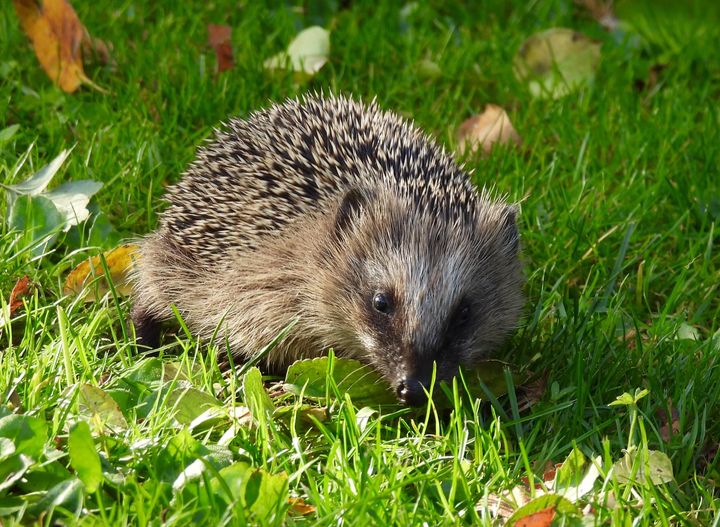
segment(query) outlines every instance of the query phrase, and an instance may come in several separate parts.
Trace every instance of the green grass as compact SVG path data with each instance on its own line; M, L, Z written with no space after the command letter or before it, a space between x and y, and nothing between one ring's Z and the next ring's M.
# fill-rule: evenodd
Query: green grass
M127 323L128 301L111 296L86 304L62 294L64 277L81 259L113 246L117 238L107 238L104 247L89 247L71 232L46 255L34 258L5 223L5 200L0 200L0 289L5 303L16 280L27 273L38 288L12 323L0 328L0 416L15 412L47 426L47 441L27 446L33 464L19 481L3 485L18 457L0 452L0 523L161 524L242 524L262 521L241 506L226 507L237 496L216 477L218 468L239 461L264 470L262 480L288 486L287 492L317 508L308 516L287 516L283 499L266 523L312 524L443 525L492 523L485 501L542 474L547 463L561 463L576 446L587 458L602 456L601 476L582 504L591 503L597 523L625 525L711 524L718 513L720 354L720 259L717 247L720 216L719 14L713 7L657 8L649 16L634 2L621 3L618 15L636 27L611 36L573 2L485 2L475 7L423 3L404 20L394 2L356 2L344 11L329 5L301 10L252 2L149 3L76 4L89 32L113 44L116 65L87 67L87 72L108 94L85 89L68 96L53 86L39 66L10 6L0 12L0 129L19 123L19 132L0 147L0 184L16 183L52 160L63 148L75 147L57 181L96 179L106 184L93 201L124 239L146 233L155 226L165 185L176 181L197 146L221 120L309 90L351 93L407 115L452 149L457 125L491 101L504 107L524 141L521 149L499 148L487 158L467 160L477 182L522 203L521 228L528 278L526 319L500 357L547 378L546 390L528 410L519 409L514 391L492 404L458 398L450 415L387 413L357 419L359 409L342 399L331 405L329 419L309 427L268 416L255 425L234 427L225 419L191 429L179 426L171 414L173 388L190 386L227 404L244 401L243 378L219 372L213 350L180 333L162 357L179 368L153 396L126 413L127 428L110 434L89 418L102 459L103 483L92 493L74 478L83 471L67 457L70 425L93 414L78 406L80 386L99 386L109 391L131 380L134 397L159 384L154 361L136 356ZM525 37L554 26L574 28L603 42L601 65L592 84L559 100L535 100L513 74L512 59ZM314 23L331 29L331 61L310 81L297 87L290 75L267 75L262 61L281 50L299 30ZM664 452L673 461L674 481L661 485L620 483L607 471L629 445ZM231 24L236 68L214 76L214 54L206 44L206 23ZM184 468L198 458L203 476L177 491L171 485ZM640 387L650 391L635 407L607 406L618 396ZM443 71L438 78L425 78L416 63L428 57ZM664 64L655 85L639 86L654 65ZM27 164L13 179L13 167L34 142ZM674 412L676 431L668 437L660 431ZM250 488L270 504L273 494L263 485ZM66 500L53 495L64 484ZM694 327L697 339L681 338Z

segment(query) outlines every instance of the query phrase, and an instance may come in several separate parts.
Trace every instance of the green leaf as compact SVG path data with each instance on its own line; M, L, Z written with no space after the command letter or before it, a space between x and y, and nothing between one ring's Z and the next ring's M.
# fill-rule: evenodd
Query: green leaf
M23 509L27 506L27 501L19 497L13 496L5 496L0 498L0 518L4 516L8 516L13 514Z
M127 373L120 379L126 379L133 382L137 382L149 385L157 381L161 381L163 378L163 362L158 358L150 358L139 361L127 371Z
M257 470L251 472L246 485L245 484L244 501L246 507L252 507L257 501L260 496L261 488L263 480L263 475L261 471Z
M71 227L65 238L64 243L67 246L74 249L84 249L88 247L98 247L104 249L114 248L120 244L121 237L104 212L99 211L97 205L91 203L87 206L90 213L90 218L82 224Z
M658 485L674 481L674 475L671 461L667 455L662 452L653 450L648 450L646 458L643 450L633 449L625 454L625 456L613 464L613 470L618 482L645 483L648 479L654 485ZM633 478L633 470L635 471Z
M173 482L178 476L189 464L200 456L201 448L201 444L193 438L191 432L184 428L171 438L166 447L160 450L158 457L154 464L155 472L159 478L165 481Z
M593 78L600 60L600 50L601 44L571 29L563 28L553 28L532 35L523 44L515 56L513 62L515 74L519 81L526 82L532 95L541 98L559 98L570 93L575 89L590 82Z
M51 163L45 166L31 177L21 183L13 185L7 185L6 188L15 194L29 196L37 196L45 190L50 182L69 155L72 150L63 150Z
M262 375L260 371L257 367L252 367L245 375L243 379L243 388L245 404L248 406L251 414L255 420L260 420L262 415L266 418L273 414L275 407L271 399L265 389L262 380Z
M634 404L634 399L632 395L626 392L621 395L617 397L615 401L609 403L609 406L629 406Z
M588 465L583 453L574 448L568 458L558 470L553 485L553 489L555 493L564 497L575 504L581 497L593 490L594 484L600 474L599 468L602 464L602 459L599 455Z
M532 500L528 503L516 510L507 521L505 527L514 527L519 521L535 514L541 514L545 511L553 510L555 514L577 516L580 512L575 505L564 497L554 494L547 494ZM547 525L550 523L538 523L538 525ZM550 519L554 518L551 515Z
M4 437L0 437L0 461L4 460L15 454L16 450L15 445L10 439Z
M82 482L76 478L72 478L59 483L46 492L46 494L36 503L28 508L29 512L34 515L39 515L42 513L50 513L57 507L62 506L66 509L78 513L82 505Z
M122 414L124 415L137 404L138 394L127 388L117 387L105 390L105 393L111 397L114 400Z
M43 241L35 246L33 250L34 255L41 254L54 243L58 233L63 227L65 223L64 217L50 200L42 196L31 197L27 195L22 195L15 201L10 211L9 222L10 227L24 233L24 245L28 246Z
M44 420L36 417L32 417L24 415L10 415L0 419L0 436L13 441L16 454L24 454L37 459L42 453L48 437L47 426Z
M5 128L0 131L0 145L1 145L9 141L16 133L19 130L20 126L19 124L14 124Z
M177 476L173 481L172 488L176 490L186 489L186 485L190 482L200 479L204 474L210 472L214 474L221 469L230 466L233 462L233 453L226 447L215 444L210 444L204 445L198 442L194 444L187 443L177 447L174 457L177 462L174 469L181 469ZM167 464L164 465L166 474L171 467ZM186 463L193 457L195 458L192 462ZM185 430L188 435L190 435L189 431ZM180 448L186 449L180 452Z
M166 406L173 409L173 416L175 420L182 424L189 424L196 418L210 408L223 406L221 402L211 395L189 386L183 386L172 390L168 395L165 401Z
M78 411L80 415L86 417L94 422L99 422L106 431L113 431L126 430L128 426L127 422L116 401L106 392L100 388L90 384L81 384L79 387L79 406Z
M91 434L89 425L85 421L80 421L74 426L70 430L68 441L68 449L70 460L70 464L84 485L87 492L93 494L103 480L100 458L96 450L94 441Z
M115 247L120 243L122 236L118 232L110 221L108 216L103 211L94 216L90 229L90 236L88 241L88 245L104 248L111 248Z
M357 413L355 417L356 423L360 431L364 432L368 425L372 416L379 412L375 409L370 407L362 407Z
M679 326L675 337L679 340L687 340L700 341L701 337L699 331L694 327L684 322Z
M7 489L11 488L22 478L23 478L28 470L33 464L32 460L26 456L21 454L19 455L15 455L6 459L0 463L0 493Z
M316 359L297 361L288 368L285 380L285 388L292 393L299 395L303 390L306 397L313 399L324 399L326 395L326 385L329 374L331 375L341 393L348 393L356 406L369 406L385 404L396 404L397 400L390 387L378 372L354 359L340 358L334 357L333 372L329 372L329 357L321 357Z
M288 406L281 406L276 409L273 414L273 419L290 427L294 421L297 433L316 427L316 421L321 423L327 421L329 417L327 408L308 404L296 404ZM357 416L361 415L362 410L360 410Z
M575 447L557 471L555 478L556 484L560 486L565 487L572 485L577 485L581 480L584 475L584 466L586 462L585 456L580 450Z
M80 180L66 183L50 191L43 194L43 196L52 201L56 208L64 218L65 225L64 230L67 231L71 226L79 224L88 218L89 212L87 208L90 198L102 188L103 183L91 180Z
M211 486L213 494L227 501L225 486L229 489L232 499L250 512L256 521L261 524L276 523L283 517L287 508L288 494L288 479L285 473L273 475L261 469L254 469L246 462L239 462L224 468L219 471L225 485L216 479L212 479Z
M472 382L476 380L482 381L492 394L497 397L507 394L508 388L508 384L505 377L505 371L510 369L510 374L515 384L519 385L523 379L515 372L510 364L499 360L489 359L480 362L472 370L463 369L463 375L468 385L468 389L473 397L480 399L485 399L486 397L478 382Z
M286 50L264 61L264 67L271 70L280 69L285 69L311 76L317 73L327 61L330 53L330 43L329 32L320 26L312 26L300 32L291 42Z

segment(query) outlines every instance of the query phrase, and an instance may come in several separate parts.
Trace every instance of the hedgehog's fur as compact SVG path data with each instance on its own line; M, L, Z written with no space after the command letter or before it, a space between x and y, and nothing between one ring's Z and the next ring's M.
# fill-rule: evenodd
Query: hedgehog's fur
M419 402L435 361L439 379L451 378L460 364L471 365L494 351L515 325L522 305L522 278L514 207L477 192L462 169L439 147L413 125L392 113L345 98L309 96L254 113L244 120L234 119L200 152L179 183L168 191L169 206L162 215L159 229L143 240L136 272L134 319L140 342L156 345L158 322L172 317L171 305L175 305L193 331L206 339L217 333L239 359L250 356L272 340L294 317L299 320L287 338L269 355L268 365L282 368L298 358L319 356L332 346L338 355L355 357L376 367L397 389L401 400Z

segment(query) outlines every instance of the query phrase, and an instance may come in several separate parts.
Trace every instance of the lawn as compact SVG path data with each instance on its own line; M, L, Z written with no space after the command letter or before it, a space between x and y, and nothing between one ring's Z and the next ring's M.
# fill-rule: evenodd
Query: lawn
M49 188L80 179L104 183L89 203L90 219L59 234L45 251L23 230L12 229L5 197L0 206L0 525L28 524L139 525L231 524L410 525L525 525L717 525L720 424L720 259L717 246L720 217L720 11L714 4L628 1L617 4L609 31L586 6L602 2L547 1L426 2L307 2L303 9L290 2L74 2L87 31L109 45L111 59L87 63L85 72L95 85L65 94L43 72L9 2L0 13L0 185L17 185L68 149L72 149ZM132 303L117 289L89 300L63 292L66 277L80 262L155 228L165 186L176 181L196 149L222 120L310 91L352 94L412 119L452 151L460 124L492 102L504 108L523 142L464 159L476 183L521 204L519 220L527 279L527 305L521 326L498 356L516 371L498 374L476 400L457 382L450 407L414 411L390 405L377 409L330 381L317 394L293 395L247 366L227 375L217 367L218 345L199 342L180 327L157 356L138 355L127 318ZM529 36L552 27L571 28L603 44L594 77L556 98L537 96L513 69L513 58ZM264 61L285 49L300 31L316 24L330 31L330 60L311 78L264 68ZM207 27L211 23L231 26L234 66L219 74ZM9 295L17 281L27 275L33 286L9 321Z

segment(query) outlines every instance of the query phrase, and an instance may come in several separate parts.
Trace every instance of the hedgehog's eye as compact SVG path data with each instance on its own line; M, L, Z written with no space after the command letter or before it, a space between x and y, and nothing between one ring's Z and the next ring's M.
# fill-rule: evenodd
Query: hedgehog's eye
M471 308L470 304L466 301L462 301L458 306L455 312L453 319L454 324L459 326L463 325L469 321L471 313Z
M391 306L389 297L385 293L379 292L373 296L372 303L374 309L379 312L384 314L388 314L391 310Z

